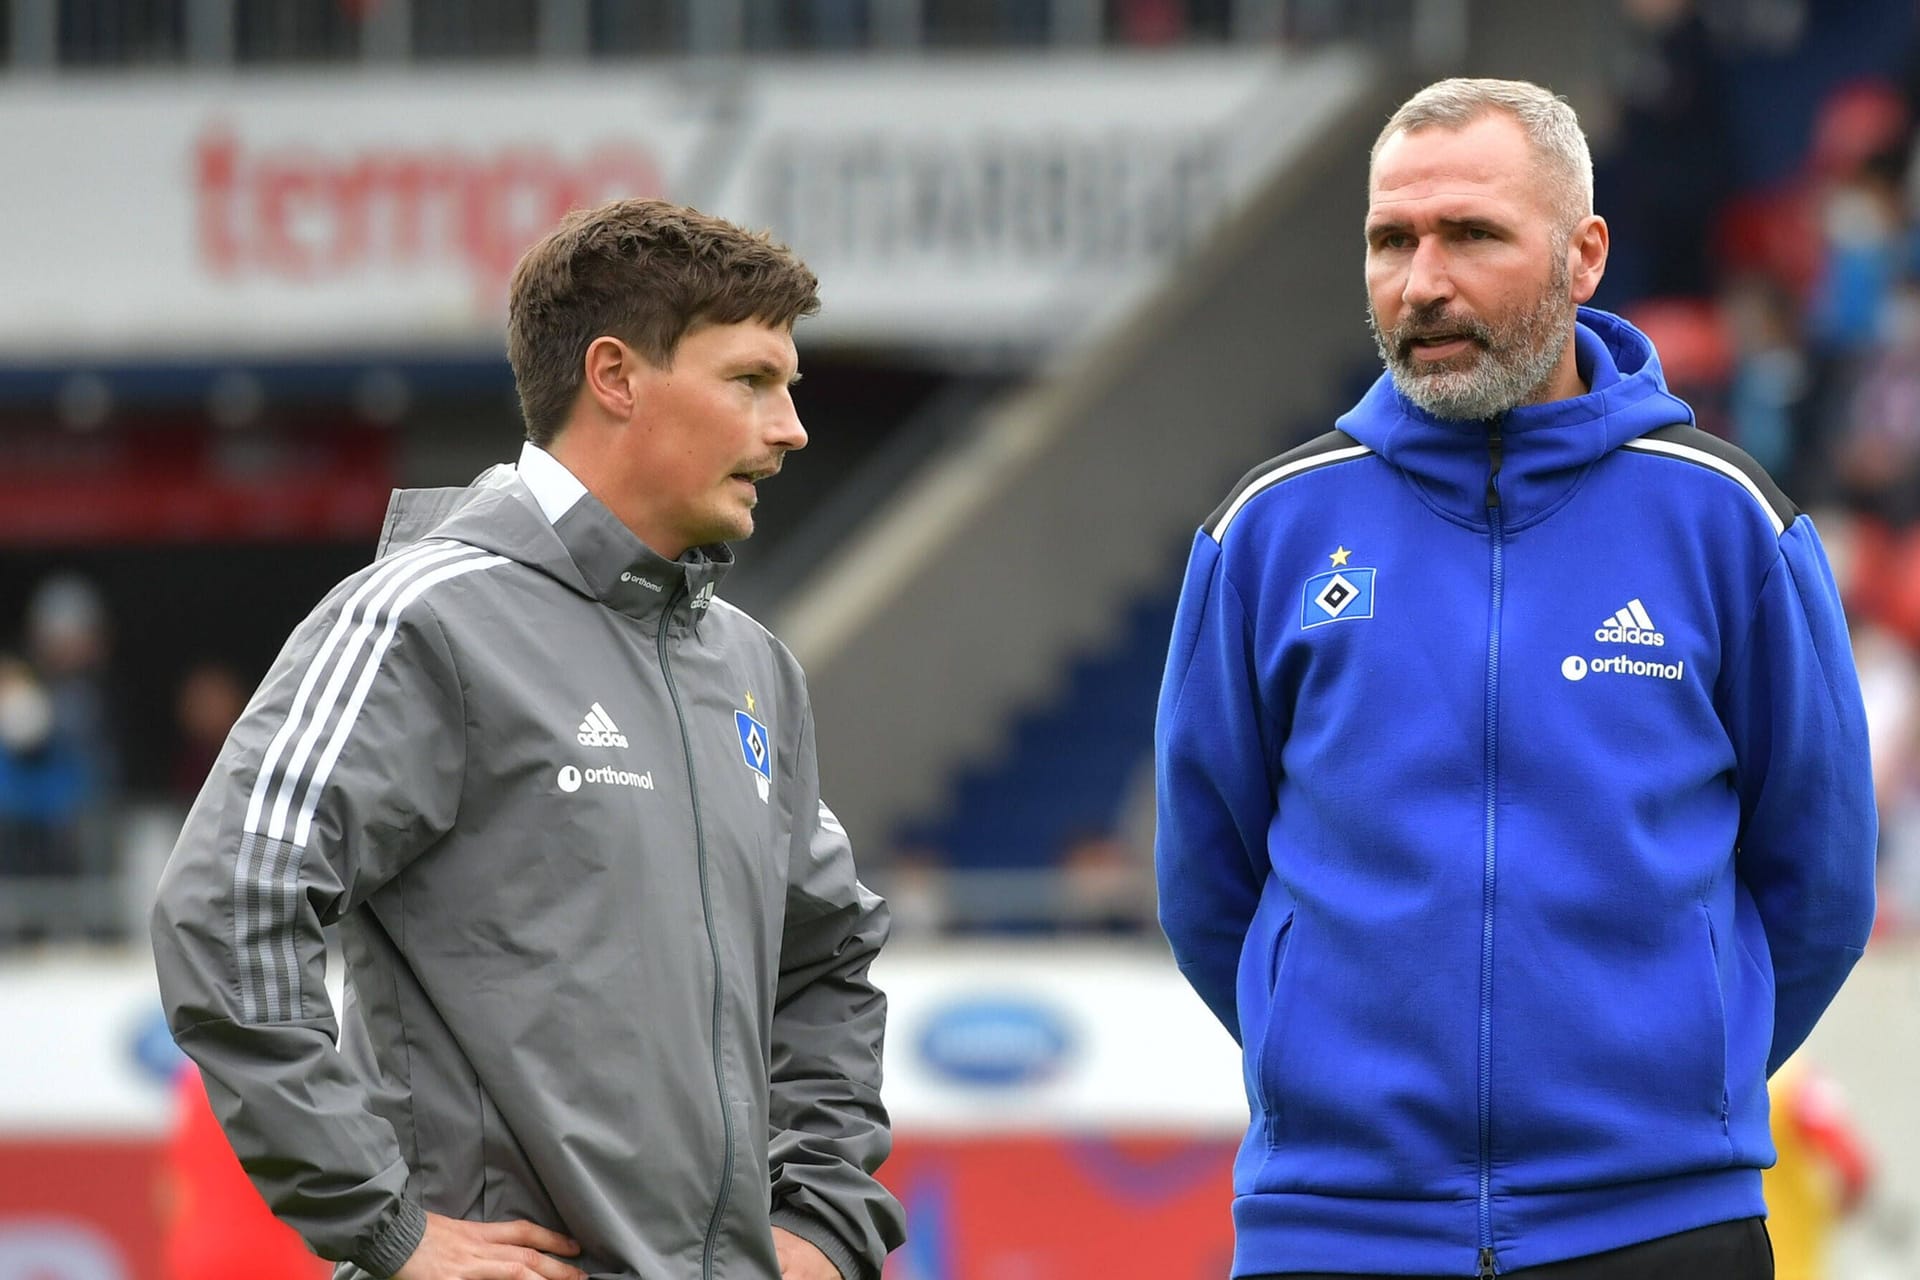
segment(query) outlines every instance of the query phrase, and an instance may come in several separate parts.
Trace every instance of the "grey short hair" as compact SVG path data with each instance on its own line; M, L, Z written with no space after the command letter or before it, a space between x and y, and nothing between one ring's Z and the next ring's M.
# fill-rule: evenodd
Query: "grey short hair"
M1427 86L1398 108L1377 137L1370 154L1370 165L1386 142L1397 133L1435 126L1458 131L1490 113L1501 112L1515 119L1530 142L1550 187L1558 232L1568 234L1577 220L1593 212L1593 169L1589 146L1575 113L1565 99L1532 82L1483 78L1450 78Z

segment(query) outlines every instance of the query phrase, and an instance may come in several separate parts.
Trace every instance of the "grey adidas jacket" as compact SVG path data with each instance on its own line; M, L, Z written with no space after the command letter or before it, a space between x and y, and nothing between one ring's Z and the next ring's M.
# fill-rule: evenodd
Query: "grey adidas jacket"
M294 633L230 737L162 875L152 926L160 984L175 1039L200 1066L228 1137L271 1206L345 1277L390 1276L418 1244L426 1210L476 1220L530 1219L579 1239L589 1275L647 1280L770 1280L778 1275L770 1224L811 1239L853 1280L872 1280L904 1233L900 1207L872 1176L891 1143L879 1089L885 1001L866 973L889 928L884 904L857 883L847 838L819 797L811 715L800 666L770 633L712 595L731 554L717 547L672 563L655 556L590 495L550 525L513 469L498 467L468 489L396 494L378 562L338 586ZM346 1005L338 1037L325 990L322 927L337 921L347 961Z

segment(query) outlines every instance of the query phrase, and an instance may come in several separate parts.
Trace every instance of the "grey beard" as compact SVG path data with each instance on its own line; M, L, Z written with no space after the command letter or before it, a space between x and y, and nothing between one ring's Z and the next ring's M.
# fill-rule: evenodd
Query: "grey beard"
M1407 350L1412 335L1433 326L1437 316L1412 315L1390 332L1383 335L1369 305L1369 324L1380 355L1400 393L1419 408L1442 420L1481 421L1494 418L1520 405L1539 400L1572 335L1576 315L1570 303L1570 278L1561 256L1536 308L1517 321L1498 328L1474 321L1450 326L1470 333L1478 349L1466 368L1422 369Z

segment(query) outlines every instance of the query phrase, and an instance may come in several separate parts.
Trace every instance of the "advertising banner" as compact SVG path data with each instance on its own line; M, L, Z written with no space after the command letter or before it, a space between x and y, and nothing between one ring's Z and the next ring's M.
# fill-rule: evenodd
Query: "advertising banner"
M887 1280L968 1280L989 1276L1071 1280L1138 1274L1178 1279L1223 1276L1231 1247L1230 1170L1245 1115L1236 1049L1163 956L1138 946L998 945L889 950L874 969L890 1000L886 1093L897 1139L884 1178L907 1207L913 1242L891 1259ZM0 1280L160 1280L163 1222L193 1210L177 1202L183 1188L213 1184L169 1169L166 1153L205 1147L179 1138L194 1114L176 1083L184 1063L166 1031L150 966L129 961L0 969L0 1164Z
M627 195L664 194L669 174L686 174L712 114L697 93L690 102L667 78L489 76L344 77L56 82L0 86L0 164L14 193L0 207L0 357L15 362L64 354L268 353L313 348L434 350L498 342L507 276L524 247L569 208Z
M825 312L806 329L811 340L1042 352L1072 342L1168 268L1360 88L1359 67L1340 56L1229 51L1200 55L757 62L729 70L660 63L605 70L532 70L14 81L0 86L0 167L11 187L0 221L0 363L358 353L389 358L501 350L506 282L521 251L568 209L623 196L661 195L724 215L793 244L822 275Z

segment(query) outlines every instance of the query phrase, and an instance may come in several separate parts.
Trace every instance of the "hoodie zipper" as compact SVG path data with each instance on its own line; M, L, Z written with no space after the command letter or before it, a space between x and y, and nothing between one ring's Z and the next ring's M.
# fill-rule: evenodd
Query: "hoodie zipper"
M1490 471L1487 484L1486 503L1491 535L1491 596L1486 684L1484 756L1486 817L1483 868L1483 908L1480 983L1479 1068L1479 1234L1478 1277L1482 1280L1496 1275L1491 1223L1491 1119L1492 997L1496 852L1498 678L1504 570L1502 510L1497 485L1503 447L1497 420L1489 424Z
M714 980L711 1032L715 1083L721 1107L725 1153L721 1181L704 1240L701 1275L706 1280L713 1277L718 1229L730 1197L734 1160L732 1109L726 1090L722 1046L723 984L721 955L714 924L709 885L708 860L705 846L694 757L684 711L672 676L667 637L668 626L683 590L677 586L664 605L657 634L658 653L664 681L676 714L688 775L702 907L711 956Z

